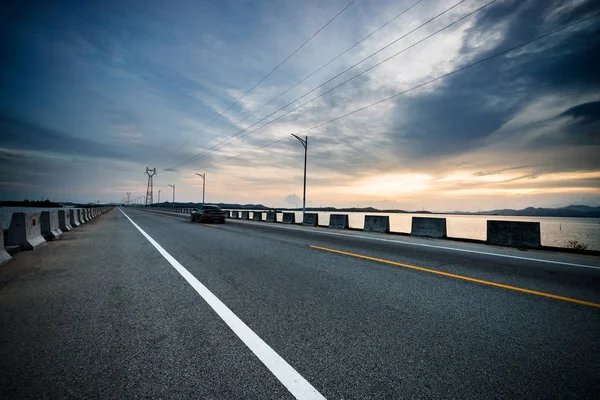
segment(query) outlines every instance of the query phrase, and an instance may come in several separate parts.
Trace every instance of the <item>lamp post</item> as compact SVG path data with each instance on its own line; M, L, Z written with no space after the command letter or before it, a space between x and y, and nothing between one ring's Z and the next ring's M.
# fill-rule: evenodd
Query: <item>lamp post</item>
M194 173L203 179L203 191L202 204L206 203L205 202L205 179L206 181L205 172L204 174Z
M305 151L304 158L304 172L303 193L303 220L304 222L304 218L306 209L306 179L307 159L308 137L306 135L304 139L303 139L294 134L291 135L293 136L301 142L304 147Z
M174 210L174 206L175 190L175 184L171 185L169 183L168 187L169 186L173 188L173 200L172 207Z
M160 196L161 190L159 190L158 193L158 202L160 208Z

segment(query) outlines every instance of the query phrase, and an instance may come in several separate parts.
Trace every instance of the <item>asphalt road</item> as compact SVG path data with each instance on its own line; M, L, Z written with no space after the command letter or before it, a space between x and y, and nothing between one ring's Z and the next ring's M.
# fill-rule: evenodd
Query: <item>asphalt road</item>
M327 398L332 399L473 398L597 398L600 391L600 258L520 250L481 245L230 220L224 225L190 223L186 217L129 209L116 209L34 251L17 254L14 261L0 268L0 399L49 398L160 398L244 399Z

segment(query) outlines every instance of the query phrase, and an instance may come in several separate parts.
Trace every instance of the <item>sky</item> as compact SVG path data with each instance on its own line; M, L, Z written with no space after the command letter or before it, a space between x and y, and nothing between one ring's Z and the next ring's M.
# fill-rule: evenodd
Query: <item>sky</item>
M290 0L193 0L7 2L0 14L0 200L42 199L82 202L120 202L129 191L132 199L146 194L146 167L155 168L154 201L171 200L175 184L175 201L202 201L202 179L195 173L206 173L206 201L289 207L302 206L304 147L291 134L308 137L307 206L350 206L441 211L563 206L573 204L600 206L600 16L600 3L593 0L450 0L355 0Z

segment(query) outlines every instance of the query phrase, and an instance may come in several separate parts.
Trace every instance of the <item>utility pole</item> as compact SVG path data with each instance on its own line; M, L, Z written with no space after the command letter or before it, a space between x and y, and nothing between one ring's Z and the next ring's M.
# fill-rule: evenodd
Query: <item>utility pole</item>
M160 198L161 190L159 190L158 193L158 202L160 205Z
M169 186L173 188L173 198L172 207L174 210L175 206L174 208L175 191L175 184L171 185L169 183L168 187Z
M199 176L203 179L203 192L202 203L204 206L205 200L205 183L206 177L204 172L204 174L194 173Z
M156 168L152 169L151 169L147 167L145 172L148 176L148 181L146 197L145 203L146 207L151 206L153 202L153 177L157 174L156 172Z
M301 142L304 147L305 151L304 164L304 172L303 193L303 222L306 210L306 183L307 161L307 156L308 140L308 136L305 136L305 139L303 139L294 134L291 135L293 136Z
M131 203L130 202L130 198L131 192L128 192L126 193L127 197L127 204Z

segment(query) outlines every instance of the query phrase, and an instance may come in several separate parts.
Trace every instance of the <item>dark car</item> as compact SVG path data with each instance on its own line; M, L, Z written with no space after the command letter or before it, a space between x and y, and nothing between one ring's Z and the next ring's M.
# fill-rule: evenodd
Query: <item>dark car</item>
M220 207L212 205L204 205L194 210L191 214L191 222L210 222L225 223L226 213Z

